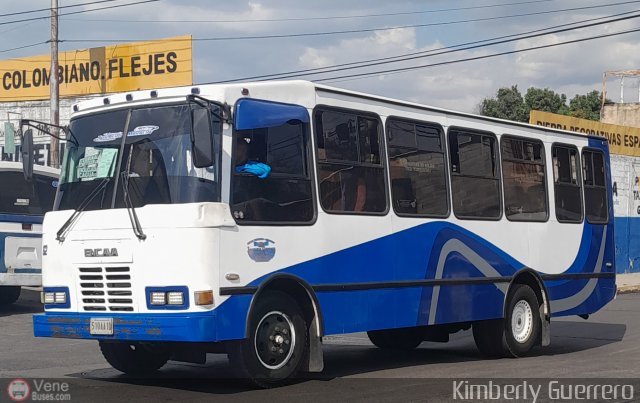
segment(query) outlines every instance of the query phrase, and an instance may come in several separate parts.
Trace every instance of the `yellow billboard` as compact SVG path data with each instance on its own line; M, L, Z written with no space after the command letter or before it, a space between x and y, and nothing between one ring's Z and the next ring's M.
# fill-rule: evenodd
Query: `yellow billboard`
M82 50L68 51L59 53L59 64L58 73L61 97L131 91L143 89L159 88L192 84L192 41L190 35L143 42L126 43ZM50 55L0 61L0 102L49 99L50 90Z
M529 123L535 125L576 132L581 134L598 136L606 138L609 144L610 153L614 154L632 156L640 156L640 128L622 126L594 121L546 112L531 110Z

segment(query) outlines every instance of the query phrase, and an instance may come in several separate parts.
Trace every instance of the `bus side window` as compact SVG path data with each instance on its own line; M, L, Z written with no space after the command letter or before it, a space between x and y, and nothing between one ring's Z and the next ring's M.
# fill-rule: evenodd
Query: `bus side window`
M583 150L582 156L583 160L584 180L585 214L588 223L603 224L608 222L608 209L606 180L604 164L604 155L602 152L593 150Z
M308 125L297 121L291 121L280 126L238 131L234 132L232 156L232 192L231 203L232 213L237 222L242 224L259 223L274 223L303 224L312 222L315 216L310 173ZM241 169L245 164L249 164L249 169Z
M559 222L581 223L583 219L582 198L582 192L579 175L579 164L578 151L576 147L569 145L552 145L552 153L554 176L554 185L556 217Z
M404 121L393 118L387 121L387 132L389 148L389 166L391 182L393 210L399 215L434 217L446 217L449 213L449 208L443 140L444 134L443 130L438 124Z
M546 186L544 145L539 140L526 139L503 136L501 142L502 168L504 185L505 214L508 219L514 221L534 221L543 222L548 219L548 210Z
M499 219L501 215L500 177L498 171L496 139L492 133L453 128L449 130L449 144L453 209L456 217L466 219Z
M387 201L381 147L381 127L378 119L349 112L327 111L320 110L315 113L320 196L323 209L329 212L346 213L384 213L387 209Z

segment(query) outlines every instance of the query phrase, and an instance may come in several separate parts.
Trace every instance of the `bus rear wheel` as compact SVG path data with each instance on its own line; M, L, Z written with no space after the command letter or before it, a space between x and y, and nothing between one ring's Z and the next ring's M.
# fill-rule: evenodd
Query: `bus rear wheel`
M6 305L14 303L19 299L21 292L21 286L0 286L0 305Z
M392 350L402 350L407 351L415 349L424 339L424 334L417 328L402 328L398 329L388 329L384 330L368 331L367 335L371 342L378 348Z
M533 289L529 286L524 284L515 284L510 291L507 302L506 317L501 319L481 321L473 323L473 331L474 339L478 348L483 354L494 357L518 357L526 355L535 345L540 338L542 325L539 315L540 304Z
M168 348L164 346L151 343L136 343L120 342L100 341L99 343L102 354L109 364L114 368L126 374L139 376L151 374L165 365L169 359L171 354Z
M234 343L229 352L229 358L232 365L240 377L261 388L270 388L284 384L296 375L300 369L304 359L308 353L308 328L302 312L295 300L286 293L275 291L267 291L259 296L251 315L249 338Z

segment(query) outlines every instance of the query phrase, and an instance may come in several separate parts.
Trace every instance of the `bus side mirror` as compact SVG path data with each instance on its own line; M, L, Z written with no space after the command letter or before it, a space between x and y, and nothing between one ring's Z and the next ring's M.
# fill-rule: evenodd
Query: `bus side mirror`
M34 159L33 146L33 133L31 129L29 129L24 132L22 136L21 147L21 154L23 167L23 171L25 180L30 181L33 176Z
M213 138L211 117L209 108L197 106L191 110L191 129L192 149L194 166L198 168L210 167L214 163L213 148Z

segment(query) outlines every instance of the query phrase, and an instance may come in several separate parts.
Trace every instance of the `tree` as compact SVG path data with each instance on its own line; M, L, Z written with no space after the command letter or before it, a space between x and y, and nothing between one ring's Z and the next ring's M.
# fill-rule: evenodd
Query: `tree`
M495 98L486 98L482 100L479 106L479 111L481 115L523 122L528 122L528 112L522 95L516 85L509 88L499 88Z
M527 114L531 110L536 110L566 115L568 111L568 108L566 104L567 98L565 94L559 94L547 88L541 89L533 87L529 87L525 96L525 103L527 107Z
M597 121L600 119L601 93L595 90L583 95L577 95L567 104L567 98L565 94L556 93L548 88L543 89L530 87L523 98L516 86L499 88L494 98L484 98L478 106L478 110L481 115L522 122L528 122L530 110L537 110Z
M600 119L600 113L602 98L601 92L595 90L583 95L577 95L570 100L568 113L570 116L597 121Z

